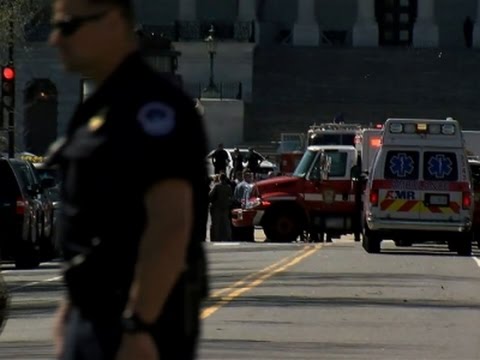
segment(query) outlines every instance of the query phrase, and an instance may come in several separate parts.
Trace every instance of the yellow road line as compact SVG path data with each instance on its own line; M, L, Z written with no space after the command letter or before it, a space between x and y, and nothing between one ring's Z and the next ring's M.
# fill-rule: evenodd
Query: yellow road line
M267 279L280 272L284 271L293 266L314 253L321 248L321 245L317 245L313 247L308 246L297 252L294 256L290 256L279 261L255 273L249 275L235 283L229 287L218 291L211 296L213 297L218 296L221 294L228 292L228 294L222 297L213 305L203 310L200 316L202 320L210 316L222 307L241 295L246 292L260 285ZM250 279L254 279L251 282L247 283Z
M290 258L295 257L300 253L304 252L307 248L303 248L303 249L294 254L284 258L269 266L257 272L248 275L228 287L214 291L209 297L214 299L220 297L220 295L229 291L242 285L251 279L257 277L262 273L267 272L276 267L290 260Z

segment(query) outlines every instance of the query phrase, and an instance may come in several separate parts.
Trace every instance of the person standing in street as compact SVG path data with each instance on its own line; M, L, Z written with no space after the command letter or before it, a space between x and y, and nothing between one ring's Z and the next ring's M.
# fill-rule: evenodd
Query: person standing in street
M64 360L166 360L195 359L199 334L199 310L207 292L206 261L203 246L208 208L208 194L206 190L206 135L194 102L180 89L148 66L141 55L134 31L133 0L54 0L50 44L57 48L65 70L93 79L97 89L76 110L70 122L64 139L51 147L47 162L59 166L62 179L62 207L59 220L59 237L65 259L63 268L67 294L57 312L54 338L57 358ZM182 143L187 143L197 150L191 154L170 156L171 150Z
M244 160L243 156L238 147L234 149L234 151L232 157L233 162L232 166L232 170L230 176L231 180L235 180L235 175L243 171L244 167L243 160L244 162Z
M224 144L219 144L216 149L211 156L212 165L213 165L215 174L219 174L222 173L227 174L227 165L229 164L230 160L227 152L224 148Z
M234 190L233 196L235 204L239 207L245 208L247 202L250 194L253 182L253 176L247 167L242 174L244 180L237 184ZM232 232L232 236L234 241L239 241L254 242L254 233L255 229L254 226L248 226L244 227L234 227Z
M253 178L255 179L257 174L260 170L260 165L264 159L264 157L257 152L253 147L248 148L248 153L246 156L247 163L247 167L253 174Z
M211 224L210 241L214 242L219 241L231 241L231 225L230 212L233 193L232 188L225 173L220 173L218 181L213 186L209 194L210 204Z

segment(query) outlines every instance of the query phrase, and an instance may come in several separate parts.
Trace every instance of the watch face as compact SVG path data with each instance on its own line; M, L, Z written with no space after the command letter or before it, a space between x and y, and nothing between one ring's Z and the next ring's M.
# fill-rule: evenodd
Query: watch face
M123 318L122 319L122 326L124 331L127 332L131 333L146 332L150 332L152 329L153 325L148 324L142 321L138 315L134 314L130 314Z

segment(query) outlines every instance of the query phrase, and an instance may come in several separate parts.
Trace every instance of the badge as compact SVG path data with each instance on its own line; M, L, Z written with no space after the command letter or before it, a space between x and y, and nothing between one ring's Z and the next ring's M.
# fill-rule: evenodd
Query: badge
M97 115L89 119L88 125L88 129L92 132L93 132L99 129L105 122L105 117L103 116Z
M330 189L328 189L323 192L323 199L326 204L331 204L333 203L335 198L335 194L334 190Z
M170 106L161 102L151 102L142 107L139 112L137 118L146 133L152 136L162 136L167 135L172 132L176 124L175 113L174 109Z

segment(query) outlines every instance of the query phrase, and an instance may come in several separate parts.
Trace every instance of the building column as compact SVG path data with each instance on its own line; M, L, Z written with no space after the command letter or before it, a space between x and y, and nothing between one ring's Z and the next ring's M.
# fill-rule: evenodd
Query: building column
M378 25L375 16L375 0L357 0L357 19L353 29L352 39L354 47L378 47L379 34Z
M196 10L196 0L179 0L179 20L182 21L194 21L197 19Z
M237 20L235 24L234 33L235 39L238 40L258 42L260 29L259 24L256 18L256 0L238 0L238 11Z
M320 34L319 27L316 18L315 6L316 0L297 0L298 4L297 20L294 26L293 35L293 44L299 46L319 46Z
M178 23L179 29L179 40L200 40L200 25L197 19L197 0L179 0L179 9L178 7L179 15Z
M473 41L472 46L475 48L479 48L480 46L480 0L477 0L477 15L475 21L474 19L473 37Z
M413 46L423 48L434 48L439 46L439 32L438 27L435 23L434 18L434 0L419 0L418 3L417 15L417 19L414 25L413 34Z

